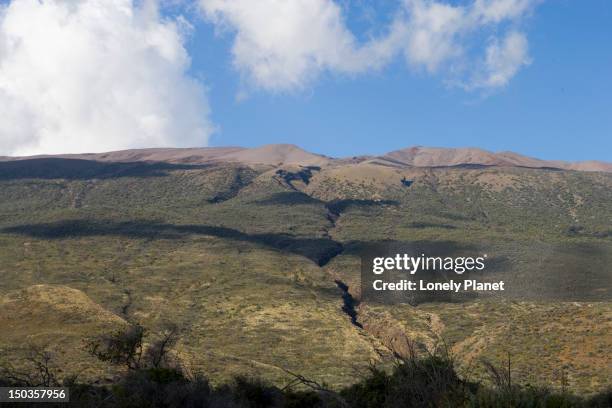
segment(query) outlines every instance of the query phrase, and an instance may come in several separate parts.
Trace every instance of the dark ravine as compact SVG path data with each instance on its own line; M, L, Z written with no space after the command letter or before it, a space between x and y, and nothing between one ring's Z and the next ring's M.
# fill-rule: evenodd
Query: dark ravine
M301 165L302 169L301 170L294 172L282 169L276 170L276 175L286 182L288 186L292 188L297 191L296 187L291 183L294 181L300 181L307 185L310 181L313 176L313 171L317 172L321 170L321 168L317 166L308 166L302 167Z
M326 244L326 248L322 252L318 254L317 264L322 267L329 263L334 258L343 253L344 248L342 244L331 239L326 239Z
M132 292L130 289L126 289L122 292L126 295L126 301L122 307L121 310L121 315L123 315L125 319L129 318L129 310L133 303Z
M335 282L338 287L342 292L342 296L344 304L342 308L343 312L347 314L351 319L351 323L358 328L363 329L363 325L358 321L358 314L355 307L358 303L349 292L349 286L340 280L335 280Z

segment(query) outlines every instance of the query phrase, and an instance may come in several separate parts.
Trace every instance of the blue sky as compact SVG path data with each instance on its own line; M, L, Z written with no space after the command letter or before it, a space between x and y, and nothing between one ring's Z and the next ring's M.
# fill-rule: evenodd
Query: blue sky
M0 155L96 152L148 147L255 146L272 143L294 143L310 151L335 156L377 154L414 145L450 147L478 147L494 151L508 150L545 159L612 161L612 3L608 0L112 0L0 0Z
M491 91L468 91L448 86L441 76L428 74L409 68L400 60L380 71L352 77L340 74L326 74L306 89L293 92L275 93L258 90L251 92L246 99L238 101L236 97L241 91L241 78L232 67L231 36L216 36L212 26L202 21L196 22L196 30L187 46L193 59L192 72L202 78L208 86L213 120L219 130L211 137L211 145L255 146L270 143L295 143L308 150L335 156L380 153L412 145L455 147L473 146L495 151L509 150L545 159L580 160L612 160L612 3L605 0L584 1L548 1L538 6L524 24L529 40L531 63L520 71L505 87Z

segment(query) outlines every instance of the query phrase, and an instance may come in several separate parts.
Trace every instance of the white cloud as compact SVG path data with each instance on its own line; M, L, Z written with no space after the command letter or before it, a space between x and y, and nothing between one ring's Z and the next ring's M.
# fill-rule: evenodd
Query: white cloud
M475 0L473 7L474 13L481 22L486 23L498 23L507 19L514 19L519 18L532 9L534 6L542 0Z
M344 23L341 8L331 0L201 0L200 4L206 17L222 30L235 30L235 39L232 50L235 65L242 74L261 87L273 90L300 88L317 76L320 71L328 69L344 72L354 72L378 65L377 61L364 59L356 48L356 40Z
M462 33L469 25L469 15L463 7L456 7L441 3L416 0L405 2L407 13L400 22L396 23L396 27L400 27L404 33L402 43L397 45L403 48L408 63L414 66L423 66L430 72L435 72L443 61L461 55L463 52L457 38L458 34Z
M522 34L517 32L511 32L505 37L501 43L495 39L487 48L483 71L480 78L474 81L473 86L478 87L498 87L507 85L510 80L518 71L521 67L530 63L530 59L528 55L528 45L526 37Z
M487 72L491 80L480 80L478 86L496 87L505 85L524 63L517 62L508 56L489 56L494 50L490 44L487 48L484 32L504 30L503 24L511 25L510 31L519 35L516 26L540 0L475 0L458 4L431 0L398 0L398 10L394 21L383 31L386 35L360 43L348 28L342 8L332 0L198 0L204 16L221 30L235 34L232 52L235 66L252 86L274 91L284 91L302 88L315 79L324 71L355 74L385 67L397 54L403 54L409 66L444 75L455 75L459 71L463 77L453 80L462 83L476 74L456 67L474 67L484 64L478 62L477 52L486 59ZM500 49L498 53L513 53L510 49L519 45L508 44L509 49ZM523 49L527 51L526 40ZM475 83L468 87L478 87Z
M208 106L204 90L201 85L186 75L190 60L184 48L179 24L161 19L153 1L147 1L136 7L131 0L14 0L0 9L0 154L23 154L103 151L144 146L204 146L212 129L208 116Z

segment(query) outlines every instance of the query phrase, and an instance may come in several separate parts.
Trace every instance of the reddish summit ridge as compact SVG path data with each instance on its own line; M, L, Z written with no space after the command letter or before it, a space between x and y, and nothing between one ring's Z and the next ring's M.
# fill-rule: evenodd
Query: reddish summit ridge
M415 146L387 153L379 158L408 166L423 167L443 167L469 165L516 167L541 168L554 168L568 170L612 172L612 163L596 161L573 162L559 161L548 161L530 157L507 151L496 153L473 147L463 148L447 148Z
M191 164L201 164L219 162L232 162L267 165L336 166L368 160L376 163L404 167L447 167L471 165L540 168L553 168L566 170L612 172L612 163L599 161L590 161L574 162L542 160L507 151L496 153L473 147L459 148L450 148L415 146L390 152L381 156L364 156L339 159L309 152L293 144L271 144L253 148L231 147L182 148L163 148L135 149L102 153L72 154L51 156L47 155L23 157L0 157L0 161L9 161L36 158L65 158L112 162L135 162L140 161Z

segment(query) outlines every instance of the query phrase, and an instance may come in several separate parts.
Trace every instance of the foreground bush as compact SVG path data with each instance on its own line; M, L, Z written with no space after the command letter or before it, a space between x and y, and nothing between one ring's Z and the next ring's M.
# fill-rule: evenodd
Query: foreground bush
M462 379L457 374L453 360L445 348L438 349L426 356L419 356L411 352L409 357L396 356L397 362L394 368L388 371L372 366L366 376L355 384L340 390L331 390L324 385L295 373L287 372L293 379L283 390L258 379L239 376L225 384L214 386L203 375L186 375L172 349L177 339L175 327L170 327L151 341L145 342L145 331L138 325L124 331L94 339L87 343L88 350L101 360L124 367L123 374L108 385L79 384L74 378L59 379L58 374L50 363L52 355L43 351L32 351L25 362L29 363L30 372L10 366L0 366L0 386L66 386L70 388L70 407L129 408L306 408L310 407L333 408L393 408L397 407L418 408L458 407L463 408L612 408L612 389L589 398L580 397L566 392L555 392L548 389L513 384L509 359L507 366L500 368L484 361L491 380L488 386ZM28 406L22 403L13 405L20 407Z
M437 357L401 362L390 374L372 367L368 376L358 383L337 392L324 389L309 388L303 385L297 388L280 389L258 379L240 377L220 386L212 386L205 377L186 378L180 371L164 368L149 368L130 370L114 384L105 386L71 383L61 384L70 387L71 401L67 406L111 408L119 407L148 408L267 408L304 408L311 407L334 408L436 407L495 408L517 407L532 408L554 408L579 407L608 408L612 406L612 390L587 399L565 393L557 393L544 389L515 387L511 390L485 387L481 385L464 381L457 376L450 361ZM4 378L0 382L0 386L26 386ZM21 403L13 406L23 407L28 405Z

